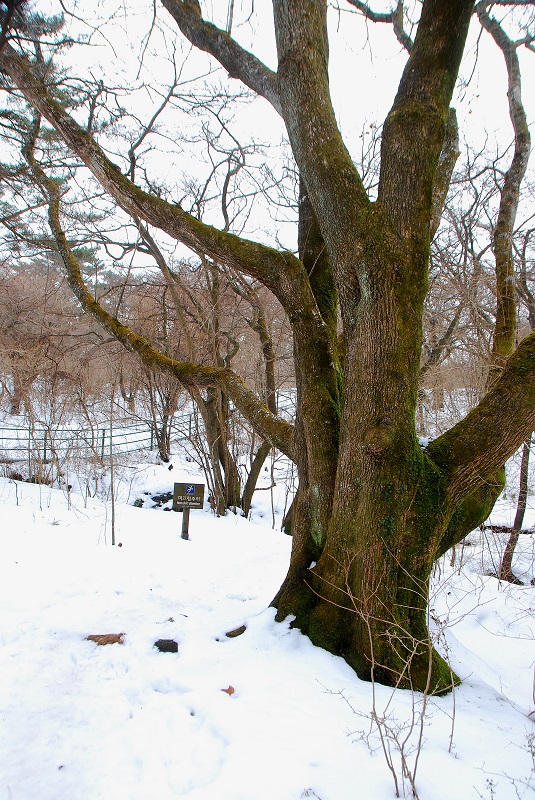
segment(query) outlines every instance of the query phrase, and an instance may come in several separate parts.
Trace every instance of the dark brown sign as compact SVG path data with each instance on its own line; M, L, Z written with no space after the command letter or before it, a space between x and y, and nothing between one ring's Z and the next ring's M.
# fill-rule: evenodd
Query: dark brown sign
M202 509L204 504L204 493L205 485L197 483L175 483L173 497L173 511L181 510L185 508Z

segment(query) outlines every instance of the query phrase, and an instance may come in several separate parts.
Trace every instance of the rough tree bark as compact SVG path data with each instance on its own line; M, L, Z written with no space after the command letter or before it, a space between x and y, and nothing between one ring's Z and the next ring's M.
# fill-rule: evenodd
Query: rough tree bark
M528 476L531 445L531 436L523 445L522 452L521 465L519 477L519 490L516 513L511 532L504 551L498 573L498 577L502 580L517 584L522 585L522 581L514 575L512 568L512 563L514 554L520 534L527 505L528 489Z
M249 303L252 311L252 315L248 322L252 330L258 335L262 351L264 371L264 393L266 405L272 414L277 415L275 368L276 356L272 338L269 331L264 307L253 287L239 276L229 276L233 291ZM263 440L252 459L241 497L241 508L244 516L248 516L251 508L254 493L262 467L272 448L271 442Z
M209 227L180 209L140 189L109 160L93 138L48 94L29 58L8 42L0 55L0 67L38 113L46 119L122 208L218 263L259 280L277 295L293 328L298 410L294 427L276 418L229 369L175 361L160 353L98 305L88 291L61 225L59 189L27 151L35 176L48 196L50 225L71 284L80 302L116 337L151 366L172 372L187 386L220 386L261 436L296 461L300 486L293 511L293 549L288 573L274 601L279 620L293 614L296 624L317 644L344 657L362 677L422 690L446 691L455 677L429 643L426 614L428 584L434 561L487 516L501 487L496 472L535 427L535 334L526 338L502 367L488 394L467 417L423 450L417 441L415 421L422 338L422 313L426 289L436 181L450 113L450 103L474 5L471 0L424 0L420 22L392 109L384 125L378 200L371 202L339 132L330 99L327 66L326 1L273 0L279 66L276 74L204 18L196 0L162 0L186 37L219 60L231 74L270 101L283 117L301 178L299 258ZM343 329L340 337L337 330L338 311Z

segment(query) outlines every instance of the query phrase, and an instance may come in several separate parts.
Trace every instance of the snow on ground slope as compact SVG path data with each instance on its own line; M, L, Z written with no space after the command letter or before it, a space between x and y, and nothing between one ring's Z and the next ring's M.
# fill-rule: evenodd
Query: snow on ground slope
M410 782L403 774L399 750L403 750L409 773L415 767L423 698L361 682L342 660L312 646L300 632L275 621L269 603L284 576L290 552L290 538L271 527L267 492L258 492L254 524L232 513L218 520L208 510L191 512L190 541L180 539L181 515L116 502L116 546L111 546L111 505L70 492L0 479L0 800L262 800L389 800L395 796L394 772L400 794L411 796ZM463 684L449 697L429 699L425 713L415 787L421 800L533 798L533 751L534 588L504 586L480 569L495 541L465 547L453 566L445 560L436 576L432 610L442 642ZM180 464L170 477L165 467L146 465L138 469L123 496L131 503L142 491L158 492L181 475ZM124 633L124 643L100 646L86 639L89 634ZM532 537L523 536L524 568L533 570ZM378 731L371 721L372 708L382 721L383 743L393 764L389 770ZM158 639L175 639L179 652L163 653L153 646ZM225 633L245 623L243 635L229 639Z

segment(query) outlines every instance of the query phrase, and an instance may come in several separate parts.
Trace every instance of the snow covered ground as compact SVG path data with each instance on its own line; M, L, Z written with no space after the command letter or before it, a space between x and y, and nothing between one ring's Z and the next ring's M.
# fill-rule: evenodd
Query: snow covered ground
M449 697L429 699L424 710L423 697L361 682L342 660L312 646L308 639L285 623L275 623L269 604L286 572L291 541L273 525L269 491L258 492L251 522L230 513L217 520L208 509L190 512L190 542L180 539L181 514L132 505L134 499L171 489L173 481L197 479L177 461L171 474L166 465L144 464L132 469L115 505L115 546L111 546L112 504L71 491L0 479L0 800L266 800L391 800L398 786L400 796L412 796L409 779L418 756L415 786L421 800L534 798L535 704L533 696L535 605L533 536L522 535L515 567L528 585L511 587L485 576L504 544L503 534L473 535L451 566L449 555L438 568L430 610L444 649L463 682ZM124 633L124 643L100 646L86 639L89 634ZM160 652L153 644L160 639L175 639L179 652ZM243 635L229 639L225 633L245 623ZM510 512L505 502L494 515L497 522ZM372 713L380 721L389 767ZM275 495L276 520L279 525L283 499Z

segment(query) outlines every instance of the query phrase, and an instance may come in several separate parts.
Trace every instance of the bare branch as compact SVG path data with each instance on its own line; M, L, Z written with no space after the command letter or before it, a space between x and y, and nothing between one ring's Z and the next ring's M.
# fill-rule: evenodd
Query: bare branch
M172 97L177 85L178 81L175 75L175 78L159 107L155 111L149 121L144 127L135 141L131 145L128 152L130 167L128 175L133 182L135 179L136 158L135 151L143 142L147 135L151 132L158 117L165 108Z
M392 24L395 35L399 42L407 52L411 52L413 46L413 42L410 36L405 30L403 20L403 9L404 5L403 0L398 0L396 7L390 12L383 13L375 12L370 8L369 4L358 0L347 0L348 3L356 8L368 19L375 22Z
M465 305L461 303L457 308L454 315L441 338L432 348L426 360L420 370L420 381L430 369L438 364L445 350L451 341L456 329Z
M161 250L145 225L138 219L134 219L140 233L140 235L148 250L156 262L164 277L172 298L176 316L186 343L186 351L188 359L192 362L195 358L195 350L193 340L188 326L185 319L184 310L177 291L176 282L173 275Z

